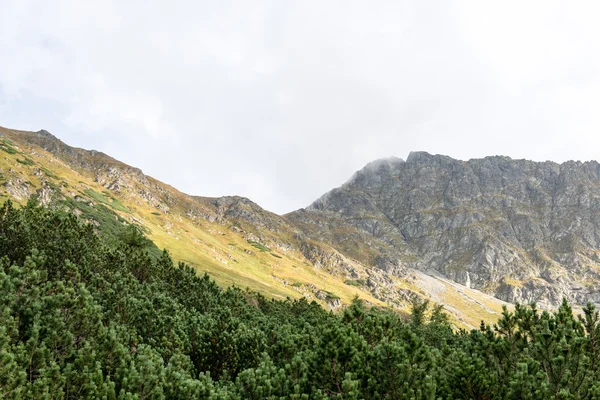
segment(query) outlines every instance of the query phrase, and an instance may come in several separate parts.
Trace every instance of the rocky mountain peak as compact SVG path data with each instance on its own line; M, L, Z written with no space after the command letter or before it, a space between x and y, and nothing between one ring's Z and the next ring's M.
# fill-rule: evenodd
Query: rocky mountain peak
M450 158L446 156L434 155L424 151L411 151L408 156L406 162L409 163L426 163L443 158Z
M365 181L330 192L331 199L315 209L279 216L242 197L234 196L218 198L188 196L103 153L69 146L46 131L34 132L18 131L0 127L0 146L4 156L0 158L0 194L23 204L29 195L37 194L43 203L63 208L90 223L101 232L115 233L126 224L137 224L160 247L168 248L174 258L189 262L201 271L208 272L223 284L251 288L272 296L315 299L332 308L348 303L357 295L369 303L404 308L413 298L422 296L446 304L447 293L457 293L455 287L407 266L419 257L407 247L405 240L371 195L370 189L393 182L406 166L403 160L392 157L375 161L356 174ZM467 306L459 305L448 310L467 326L477 326L481 312L493 318L488 302L484 306L477 303L483 294L471 289L459 290L470 299ZM502 302L492 299L495 312L499 312ZM346 216L356 213L360 216L350 224ZM428 291L433 285L438 288L434 291Z
M39 136L44 137L46 138L58 140L55 136L46 130L44 129L39 130L41 131L34 132Z
M382 168L393 168L396 166L405 162L403 159L393 156L385 158L382 158L369 163L361 171L376 172Z
M375 178L380 174L385 173L389 173L393 170L397 169L397 167L405 162L403 159L393 156L385 158L382 158L369 163L364 167L351 176L351 177L343 186L351 185L358 180L367 180Z
M535 301L555 305L564 297L579 303L590 301L600 302L600 189L600 165L595 162L535 162L498 156L462 161L449 157L421 152L411 152L405 162L380 160L370 164L355 174L347 183L323 196L306 210L314 212L328 212L337 214L350 224L380 241L392 245L393 258L416 269L434 270L459 283L489 292L506 301Z

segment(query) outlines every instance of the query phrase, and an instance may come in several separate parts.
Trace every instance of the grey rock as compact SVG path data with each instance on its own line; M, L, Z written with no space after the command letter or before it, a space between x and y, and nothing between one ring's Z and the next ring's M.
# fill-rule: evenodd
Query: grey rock
M29 198L33 192L30 184L21 177L17 177L8 180L4 183L4 187L7 193L8 193L13 197L18 200L23 200Z
M288 219L307 222L311 215L334 215L359 231L382 252L374 265L393 274L403 275L406 268L433 269L454 281L492 294L503 300L525 302L534 301L551 306L557 305L563 298L579 303L599 300L597 289L600 245L600 164L594 161L557 163L516 160L499 156L463 161L423 152L411 152L406 161L396 158L380 160L367 165L342 186L327 193L304 210L289 214Z

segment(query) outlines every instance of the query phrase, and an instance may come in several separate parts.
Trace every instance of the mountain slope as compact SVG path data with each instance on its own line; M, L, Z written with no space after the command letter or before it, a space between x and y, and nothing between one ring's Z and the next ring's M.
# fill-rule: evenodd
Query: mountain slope
M387 257L395 260L398 267L432 270L468 287L479 289L508 302L524 302L535 301L547 306L556 306L564 297L578 304L600 301L600 164L594 161L588 162L544 163L498 157L461 161L447 157L418 152L410 154L406 162L400 159L380 160L370 164L356 174L345 184L321 197L305 211L293 213L289 218L307 220L301 214L326 215L351 225L386 247Z
M28 132L0 128L0 198L10 198L22 204L32 195L37 194L43 203L53 207L65 207L96 225L99 231L115 235L127 224L136 224L160 247L168 249L175 260L183 261L212 276L219 284L246 287L277 298L305 296L335 309L350 302L355 295L375 305L389 305L404 311L415 297L425 297L445 304L460 326L477 326L482 318L489 321L496 319L503 303L478 291L462 287L438 275L425 273L405 266L416 257L395 230L388 230L389 237L373 235L342 217L329 212L320 215L318 210L301 211L285 216L279 216L264 210L248 199L237 197L208 198L187 195L103 153L75 148L67 145L46 131ZM406 258L398 261L398 248Z
M304 264L305 260L300 253L282 248L271 251L261 247L259 241L266 235L243 231L234 221L223 218L227 211L223 199L205 199L188 196L167 185L146 176L140 171L99 152L72 148L44 131L37 133L2 130L4 137L3 148L10 149L3 157L3 194L23 203L30 194L38 193L43 203L59 202L70 207L78 214L91 208L98 209L97 215L91 213L88 218L98 225L105 219L138 224L159 246L168 248L177 259L199 265L222 283L248 287L279 297L296 296L304 292L301 286L280 285L277 279L285 279L288 267L296 266L293 274L300 281L315 281L323 291L332 290L336 285L343 286L343 282L329 282L329 276L318 273ZM351 287L344 296L348 302L355 294ZM107 213L110 218L97 218ZM232 202L229 208L236 209ZM281 219L272 214L274 220ZM370 301L377 301L365 295Z

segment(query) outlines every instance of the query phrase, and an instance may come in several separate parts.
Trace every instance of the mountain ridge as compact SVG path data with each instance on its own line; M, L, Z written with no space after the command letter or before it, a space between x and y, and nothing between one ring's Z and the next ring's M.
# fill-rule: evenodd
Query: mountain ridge
M412 152L404 163L380 163L376 169L364 168L355 174L352 180L327 193L312 204L309 209L338 213L364 231L389 241L390 235L396 233L419 255L420 261L406 264L414 269L433 268L457 282L472 285L507 301L537 301L554 307L565 297L580 304L589 301L598 302L597 272L600 224L600 165L595 161L538 162L495 156L465 161L423 152ZM559 239L565 235L582 246L573 245L561 253ZM462 233L451 238L457 229L463 229ZM396 251L394 256L400 257L403 251ZM574 221L579 225L573 227L568 224Z
M398 202L394 193L371 192L368 185L382 189L398 168L425 163L459 166L466 162L416 152L405 161L392 157L368 164L339 188L321 197L330 196L330 207L318 207L319 200L305 208L281 216L265 210L249 199L237 195L214 198L188 195L143 173L140 169L132 167L98 151L72 148L46 131L35 133L0 128L0 132L18 148L17 154L4 153L0 196L16 199L15 192L23 202L26 195L37 194L48 204L60 204L92 221L100 228L106 222L139 225L155 243L172 251L175 259L189 263L202 272L207 272L221 284L247 287L279 298L305 296L336 310L357 296L372 304L406 310L415 298L422 297L445 305L458 326L477 327L481 319L493 321L506 303L489 295L509 299L495 288L491 289L480 284L482 277L470 272L470 286L464 276L441 268L423 255L420 247L408 242L414 235L393 225L399 215L391 208L381 206ZM106 207L110 213L98 214L98 207Z
M141 171L99 152L73 148L45 132L37 133L0 128L0 132L9 142L3 139L2 148L6 153L2 160L1 196L22 203L31 195L37 194L43 203L51 205L54 194L61 196L60 204L85 217L99 227L114 219L121 223L137 224L158 244L169 249L176 259L187 262L201 271L210 273L220 284L247 287L279 298L304 296L337 309L343 303L349 304L356 295L373 304L386 304L359 288L346 285L343 280L324 271L316 270L292 239L297 234L286 220L241 197L207 198L187 195L146 175ZM307 253L316 253L341 260L345 258L332 249L317 245L311 247L306 244L301 248ZM124 207L115 210L111 195ZM93 207L111 207L101 215Z

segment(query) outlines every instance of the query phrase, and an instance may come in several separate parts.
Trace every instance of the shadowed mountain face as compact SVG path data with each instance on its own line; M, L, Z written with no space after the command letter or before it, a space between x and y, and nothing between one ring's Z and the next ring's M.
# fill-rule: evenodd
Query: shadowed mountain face
M435 270L456 282L485 291L509 302L535 301L555 305L564 297L576 302L599 301L600 197L600 165L596 162L536 162L499 157L460 161L444 156L418 152L410 154L407 160L389 159L373 162L354 175L346 184L322 196L307 209L308 213L331 214L373 237L376 241L387 245L385 258L401 266L425 270Z

